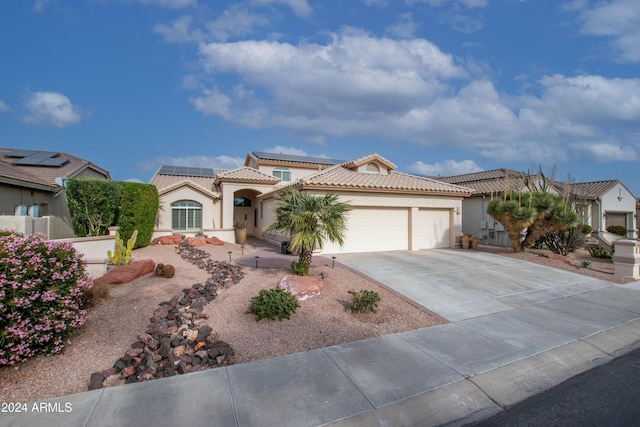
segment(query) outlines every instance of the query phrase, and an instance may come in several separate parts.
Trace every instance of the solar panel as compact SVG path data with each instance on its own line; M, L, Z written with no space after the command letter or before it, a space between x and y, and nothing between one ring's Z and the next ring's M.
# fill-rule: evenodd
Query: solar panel
M38 166L59 167L60 167L68 163L71 160L64 158L48 158L38 163Z
M67 163L70 160L62 158L55 158L61 153L45 151L39 151L24 150L20 151L15 151L7 155L19 159L13 162L14 165L31 166L42 166L59 167Z
M27 157L36 153L37 153L37 151L31 150L16 150L9 153L6 153L4 157L9 158L22 158Z
M214 170L210 168L186 167L187 166L175 166L165 165L160 168L158 173L164 175L178 175L183 176L206 177L214 177L215 175Z

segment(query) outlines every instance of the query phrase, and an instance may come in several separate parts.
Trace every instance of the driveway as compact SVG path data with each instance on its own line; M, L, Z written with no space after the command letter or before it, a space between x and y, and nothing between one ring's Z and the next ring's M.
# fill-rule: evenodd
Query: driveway
M434 249L432 250L376 252L338 255L336 260L360 272L450 321L457 321L505 311L610 287L612 283L520 260L482 252L457 249Z

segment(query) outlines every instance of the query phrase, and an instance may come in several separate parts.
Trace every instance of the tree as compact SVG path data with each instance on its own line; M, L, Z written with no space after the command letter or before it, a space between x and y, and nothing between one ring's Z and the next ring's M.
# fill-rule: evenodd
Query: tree
M341 247L344 243L344 235L346 231L346 214L348 210L348 204L338 200L338 196L334 194L328 194L324 196L316 196L294 189L276 195L276 202L278 206L275 211L276 221L265 227L264 232L290 236L289 247L291 251L299 253L299 262L307 268L311 263L313 249L318 248L322 249L325 241L338 243Z
M530 247L540 238L556 232L568 229L577 225L579 221L579 216L573 209L571 203L560 195L551 193L547 191L537 189L530 192L524 191L518 192L506 191L501 199L495 199L489 202L487 212L504 226L510 238L512 247L515 252L525 251ZM525 239L520 243L520 233L525 230Z
M67 179L66 197L74 232L77 237L98 236L107 234L107 230L113 223L116 213L120 197L120 185L115 181L102 179L82 178Z

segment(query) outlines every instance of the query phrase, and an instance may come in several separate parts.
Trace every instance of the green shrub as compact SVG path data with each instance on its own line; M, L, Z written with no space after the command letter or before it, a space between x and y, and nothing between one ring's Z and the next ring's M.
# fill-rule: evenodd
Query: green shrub
M601 246L596 248L592 247L587 249L590 255L596 258L609 259L613 257L612 253L607 251L604 247Z
M120 189L120 196L114 224L118 226L121 238L125 241L131 238L135 229L138 233L133 249L149 246L151 239L157 216L159 205L159 199L156 187L154 185L130 182L118 182Z
M66 194L73 230L77 237L97 236L106 235L108 227L113 225L120 197L120 187L117 182L103 179L75 178L67 180Z
M582 233L586 235L590 234L593 230L591 226L587 224L582 224Z
M619 235L624 236L626 235L627 231L626 227L622 226L609 226L608 228L607 226L607 231L611 233Z
M291 264L291 268L295 275L304 276L308 275L308 270L307 266L303 263L298 261L293 261Z
M370 312L376 312L378 303L381 299L379 294L377 292L368 290L360 290L359 292L351 291L347 291L353 298L352 303L349 308L350 308L352 312L363 313Z
M83 294L92 287L92 282L86 274L82 259L70 243L47 241L40 235L30 235L2 232L0 236L0 365L14 365L40 354L55 354L63 350L65 337L85 322Z
M296 309L300 306L296 298L290 292L280 288L265 290L261 290L258 295L252 298L250 312L256 316L256 321L266 318L274 320L290 319L291 314L295 313Z

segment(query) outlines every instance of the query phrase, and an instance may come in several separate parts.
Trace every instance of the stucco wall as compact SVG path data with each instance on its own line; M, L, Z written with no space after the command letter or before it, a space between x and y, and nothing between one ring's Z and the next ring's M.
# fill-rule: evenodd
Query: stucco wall
M183 201L189 201L199 203L202 207L202 231L206 233L220 227L221 222L220 217L221 204L219 200L206 195L189 187L185 186L164 194L160 195L160 207L158 215L158 225L154 231L159 234L168 233L173 232L172 227L172 216L171 205L176 202Z

